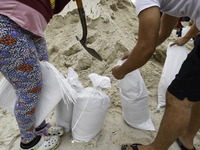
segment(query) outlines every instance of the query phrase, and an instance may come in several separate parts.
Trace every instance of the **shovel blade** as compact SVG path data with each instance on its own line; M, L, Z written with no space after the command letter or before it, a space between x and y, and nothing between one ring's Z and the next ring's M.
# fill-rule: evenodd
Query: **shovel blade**
M89 53L94 57L99 60L102 61L102 58L101 57L95 50L84 45L83 46L87 51Z
M87 42L85 40L81 40L76 36L76 38L79 42L80 41L81 45L85 48L87 52L97 59L101 61L102 61L102 58L101 57L94 49L87 47L85 43Z

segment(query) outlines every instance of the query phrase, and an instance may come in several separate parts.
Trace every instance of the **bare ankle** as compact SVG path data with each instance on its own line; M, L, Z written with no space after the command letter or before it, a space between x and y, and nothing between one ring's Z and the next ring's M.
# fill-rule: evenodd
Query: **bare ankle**
M141 145L137 147L139 148L137 149L142 150L157 150L155 149L150 145Z
M193 149L194 145L193 147L193 141L187 138L185 138L182 136L181 136L178 138L185 148L186 147L188 149Z

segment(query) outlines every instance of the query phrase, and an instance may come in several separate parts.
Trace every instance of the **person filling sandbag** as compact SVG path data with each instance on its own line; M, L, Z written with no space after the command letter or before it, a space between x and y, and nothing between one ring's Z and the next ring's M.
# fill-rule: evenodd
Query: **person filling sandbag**
M154 126L150 117L149 111L149 107L148 103L149 99L148 92L146 88L145 84L141 75L138 69L128 74L121 80L119 80L120 92L122 108L122 116L126 123L132 127L144 130L155 130ZM122 61L121 59L120 61L118 61L117 65L121 65L127 60Z
M93 84L93 87L89 87L85 88L79 93L78 93L76 102L74 105L72 121L72 131L73 141L78 141L87 142L93 138L99 133L102 128L107 111L110 106L110 99L108 96L101 88L110 88L111 86L110 82L110 78L103 76L98 75L94 73L89 75L89 77Z

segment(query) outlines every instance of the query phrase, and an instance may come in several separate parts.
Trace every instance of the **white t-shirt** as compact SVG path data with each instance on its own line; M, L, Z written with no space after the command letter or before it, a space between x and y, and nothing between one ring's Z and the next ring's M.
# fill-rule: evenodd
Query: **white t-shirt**
M159 7L161 12L165 13L169 15L179 17L183 17L187 16L188 17L195 22L198 29L200 30L200 0L136 0L135 6L136 4L136 9L137 15L143 10L147 8L149 8L155 6Z

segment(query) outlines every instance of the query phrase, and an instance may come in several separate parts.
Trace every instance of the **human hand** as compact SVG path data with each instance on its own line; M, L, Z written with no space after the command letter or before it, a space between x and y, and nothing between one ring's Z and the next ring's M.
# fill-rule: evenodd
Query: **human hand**
M116 66L112 68L112 73L115 78L119 80L124 78L125 74L124 76L120 71L120 66Z
M124 60L128 58L131 52L132 51L130 51L126 52L122 57L121 60Z
M175 42L170 45L170 47L174 46L175 45L182 46L188 42L189 40L186 38L182 37L180 38L175 41Z

